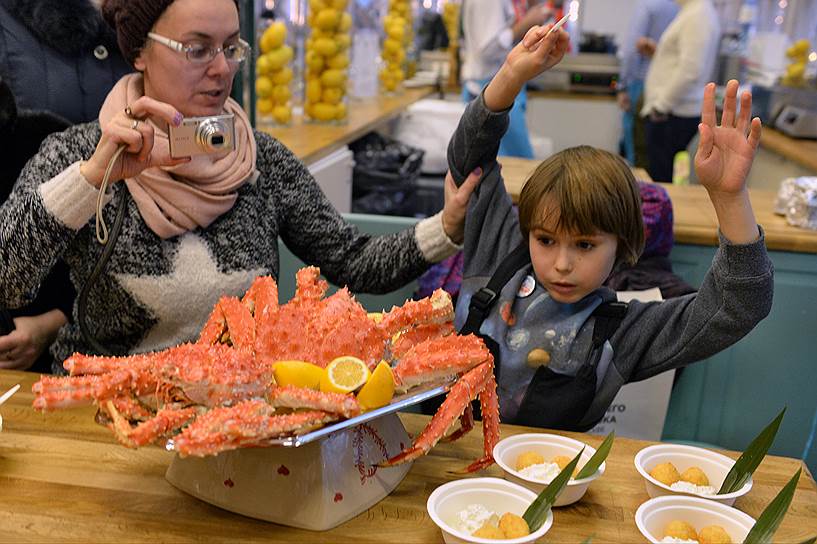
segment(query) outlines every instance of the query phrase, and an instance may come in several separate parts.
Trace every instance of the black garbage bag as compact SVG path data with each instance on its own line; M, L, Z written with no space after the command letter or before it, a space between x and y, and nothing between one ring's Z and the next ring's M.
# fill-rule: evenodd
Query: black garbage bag
M416 189L416 181L420 175L424 151L404 144L377 133L370 133L349 145L354 154L355 166L353 172L353 211L360 213L368 213L388 215L413 215L409 209L411 198Z

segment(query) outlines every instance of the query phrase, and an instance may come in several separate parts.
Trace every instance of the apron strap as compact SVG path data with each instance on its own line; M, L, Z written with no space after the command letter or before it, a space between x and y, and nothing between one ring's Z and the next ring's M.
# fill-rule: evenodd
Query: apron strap
M482 323L490 312L502 289L518 270L530 262L529 246L524 240L520 245L511 252L499 265L485 287L480 289L472 296L469 306L469 311L465 323L458 333L463 335L478 333Z

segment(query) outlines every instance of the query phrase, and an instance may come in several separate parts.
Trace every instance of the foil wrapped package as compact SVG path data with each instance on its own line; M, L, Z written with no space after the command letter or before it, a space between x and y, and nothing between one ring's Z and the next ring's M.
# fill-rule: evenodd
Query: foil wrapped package
M790 225L817 230L817 177L799 177L797 178L788 178L782 181L775 202L774 209L775 213L785 216Z

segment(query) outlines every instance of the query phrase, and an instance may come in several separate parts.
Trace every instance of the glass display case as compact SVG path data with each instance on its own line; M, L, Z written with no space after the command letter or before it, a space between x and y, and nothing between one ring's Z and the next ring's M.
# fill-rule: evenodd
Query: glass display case
M306 1L265 0L255 3L254 34L255 41L253 74L254 78L253 86L255 98L254 104L256 126L286 126L291 123L295 106L300 102L303 87L299 83L302 77L303 25L302 19Z
M352 18L348 10L348 0L309 0L307 12L307 36L305 41L304 72L304 116L307 121L321 123L345 123L348 115L348 83L349 54L351 43Z

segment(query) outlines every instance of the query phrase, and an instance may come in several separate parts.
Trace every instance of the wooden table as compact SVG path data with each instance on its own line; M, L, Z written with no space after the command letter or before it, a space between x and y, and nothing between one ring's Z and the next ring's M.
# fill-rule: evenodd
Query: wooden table
M792 138L779 131L764 125L761 137L761 146L782 156L810 170L817 175L817 141Z
M297 117L289 127L267 128L262 125L259 129L270 134L282 142L290 149L306 164L312 163L377 128L386 122L396 117L411 104L430 95L433 91L432 87L406 88L403 93L395 96L378 95L370 99L353 101L348 108L348 122L341 125L307 124L302 117Z
M718 244L717 233L718 224L716 215L705 189L701 185L681 186L669 184L662 184L669 194L673 204L675 241L679 244L686 244L714 246ZM765 229L767 249L772 250L805 253L817 253L817 231L795 227L788 224L785 218L773 212L775 192L766 190L750 189L750 197L758 223ZM513 200L517 202L523 185L540 161L500 156L499 161L502 165L502 173L506 187ZM652 181L647 172L641 169L633 169L637 179Z
M5 428L0 434L0 542L222 542L399 542L403 544L442 542L441 533L428 516L424 505L432 490L455 477L446 472L460 469L480 454L483 439L478 429L455 443L437 445L429 455L416 461L406 478L392 494L366 512L330 531L319 533L285 527L240 516L209 505L173 488L163 477L172 454L155 447L131 451L117 444L108 430L94 424L92 407L40 415L30 408L32 397L29 389L38 376L25 372L0 371L0 392L20 382L23 389L2 407ZM593 534L593 542L644 542L634 522L634 511L648 496L632 462L636 452L650 443L618 438L611 453L606 473L591 486L583 501L555 511L555 523L544 540L548 542L578 542ZM798 542L817 533L817 487L800 460L768 456L757 470L753 490L735 504L755 518L798 468L804 468L792 506L776 536L775 542ZM411 434L419 433L428 417L405 413L402 419ZM562 432L598 447L601 437ZM531 430L523 427L503 425L503 437ZM494 465L482 475L500 476L500 470Z

